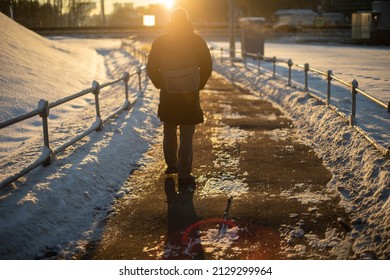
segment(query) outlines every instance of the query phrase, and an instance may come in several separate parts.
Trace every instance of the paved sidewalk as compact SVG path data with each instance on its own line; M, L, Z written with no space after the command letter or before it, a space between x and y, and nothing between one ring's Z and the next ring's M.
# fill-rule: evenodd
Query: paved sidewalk
M178 189L176 177L163 174L165 168L160 144L149 150L150 164L135 171L127 181L134 191L118 201L112 214L107 220L106 227L101 239L97 244L90 244L86 259L321 259L348 258L349 248L346 238L348 219L338 205L337 199L327 185L332 175L324 168L321 161L310 148L299 140L291 120L272 104L236 86L219 76L213 75L206 88L200 95L206 119L204 124L197 126L194 142L195 148L193 173L197 178L195 192ZM227 208L228 214L226 228L222 218ZM232 196L232 203L228 206L228 198Z

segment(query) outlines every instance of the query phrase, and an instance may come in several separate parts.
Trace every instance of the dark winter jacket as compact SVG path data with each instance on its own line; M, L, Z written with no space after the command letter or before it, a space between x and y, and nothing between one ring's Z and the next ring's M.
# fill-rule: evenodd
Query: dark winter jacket
M168 24L167 33L157 38L153 43L149 56L147 66L147 73L156 88L160 89L160 101L158 111L158 115L161 121L174 124L197 124L203 122L203 112L200 105L199 91L195 92L191 92L184 94L169 94L164 88L162 72L162 61L165 53L170 52L174 52L176 48L189 48L193 54L200 70L200 79L199 90L203 89L212 72L212 59L207 45L203 39L194 33L192 24L186 20L178 24Z

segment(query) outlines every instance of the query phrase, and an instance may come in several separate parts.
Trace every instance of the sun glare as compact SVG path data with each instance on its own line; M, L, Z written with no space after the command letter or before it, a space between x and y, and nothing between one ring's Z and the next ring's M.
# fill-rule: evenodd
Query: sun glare
M168 9L172 9L175 3L175 0L160 0L161 4L165 5Z

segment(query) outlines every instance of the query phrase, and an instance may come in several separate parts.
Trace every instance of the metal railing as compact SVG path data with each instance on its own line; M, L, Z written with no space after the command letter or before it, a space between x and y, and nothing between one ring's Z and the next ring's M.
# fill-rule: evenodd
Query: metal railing
M145 65L147 61L148 57L148 52L141 50L138 47L138 42L135 41L136 36L129 36L131 37L123 38L122 41L121 47L125 49L137 59L141 64Z
M303 69L305 77L304 80L304 91L310 94L311 96L324 102L326 106L333 109L342 116L347 118L350 126L352 126L387 158L390 158L390 146L386 148L380 145L359 127L355 125L357 101L356 97L358 93L386 110L390 114L390 101L386 104L363 90L359 89L357 79L350 82L345 81L334 75L332 69L326 72L310 67L309 63L303 64L294 64L291 59L286 60L273 57L267 57L259 53L258 54L236 51L236 53L242 56L242 62L247 70L247 58L257 61L257 69L259 73L261 69L261 61L272 63L272 77L276 77L276 64L280 63L286 65L288 69L287 85L292 86L292 67ZM351 93L351 111L350 116L344 116L339 112L338 107L330 106L332 81L336 81L345 87L349 88ZM309 88L308 79L310 71L316 74L326 77L327 83L326 100L322 100L319 96L309 92ZM216 59L214 51L220 52L220 61L222 64L228 59L232 65L240 60L224 57L224 53L231 53L227 49L215 47L211 47L212 55L214 59Z
M37 160L26 167L3 180L0 184L0 189L4 188L40 165L49 165L52 161L55 155L63 151L83 138L93 132L102 130L103 124L125 110L131 109L137 99L129 102L129 86L128 84L131 77L138 76L138 82L139 92L142 92L142 73L146 68L144 64L138 67L133 73L124 72L122 76L112 81L100 84L96 81L92 81L92 87L83 90L70 96L64 98L50 103L46 100L41 99L38 103L38 108L22 115L13 118L0 123L0 129L2 129L37 116L41 117L42 121L43 137L43 147L41 156ZM48 117L51 109L91 93L94 94L95 99L96 119L89 129L77 135L72 139L60 146L54 149L50 146L49 127L48 123L49 121ZM124 102L122 106L110 115L104 118L101 117L99 95L102 89L121 82L124 82Z

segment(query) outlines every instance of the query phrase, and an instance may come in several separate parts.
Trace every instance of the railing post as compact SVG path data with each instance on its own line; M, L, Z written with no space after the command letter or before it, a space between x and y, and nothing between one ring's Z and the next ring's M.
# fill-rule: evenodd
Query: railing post
M356 89L358 88L358 84L357 80L354 79L351 84L352 88L351 92L352 96L352 104L350 120L350 124L351 126L354 125L355 121L356 113L356 97L357 93Z
M257 58L256 56L258 63L257 64L258 72L260 72L261 64L261 54L259 53L257 53Z
M243 55L244 67L246 70L247 66L247 52L245 51L243 51L242 55Z
M305 82L304 91L307 92L308 92L308 72L310 68L309 64L307 63L306 62L304 66L305 76Z
M292 76L291 78L292 74L291 76L291 70L293 63L293 62L290 58L288 61L288 69L289 67L288 74L288 86L291 86L292 85L291 80Z
M220 55L221 63L222 65L223 63L223 52L224 50L221 46L220 52L221 50L221 57Z
M52 155L53 153L50 147L49 138L48 122L49 110L49 105L48 101L41 99L38 104L38 109L40 109L40 111L39 115L42 119L43 134L44 146L49 152L49 154L48 158L44 161L43 166L45 166L49 165L52 161Z
M137 70L139 85L139 91L142 92L142 84L141 77L142 71L140 65L139 67L138 65Z
M124 72L122 79L124 81L125 87L125 109L128 110L130 109L129 96L128 84L130 77L129 73L128 72Z
M326 106L329 107L331 98L331 85L332 77L333 73L332 70L328 70L327 73L327 93Z
M273 63L273 77L275 77L276 73L276 58L275 55L272 59Z
M103 126L103 125L100 112L99 96L100 90L100 86L98 82L97 81L93 81L92 86L94 90L93 89L93 93L95 97L96 116L96 121L98 122L98 126L96 130L97 131L101 131Z

